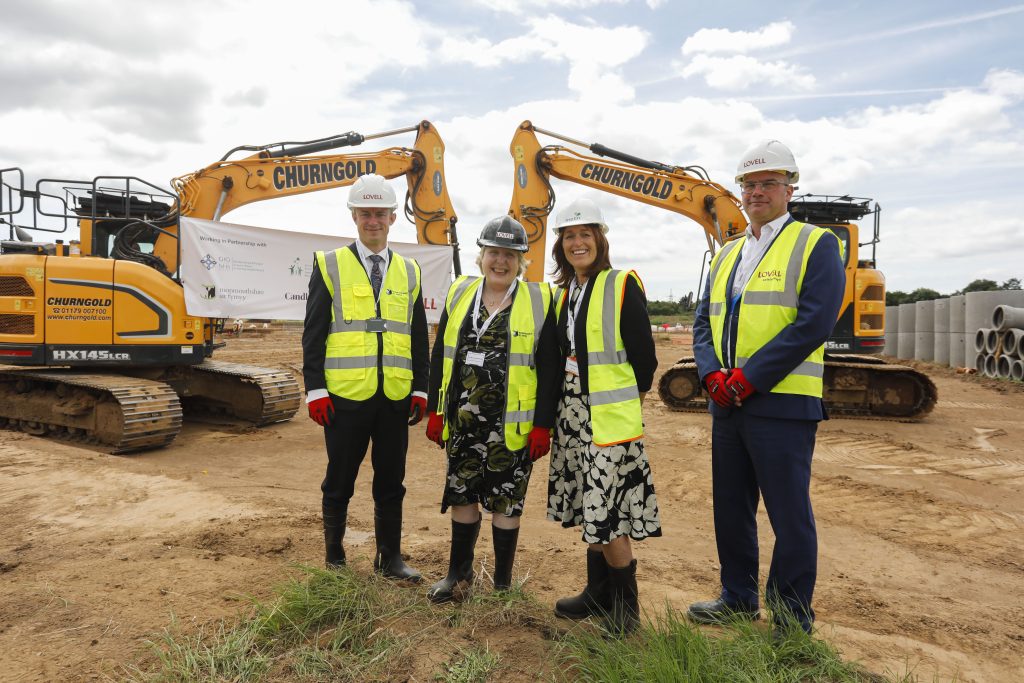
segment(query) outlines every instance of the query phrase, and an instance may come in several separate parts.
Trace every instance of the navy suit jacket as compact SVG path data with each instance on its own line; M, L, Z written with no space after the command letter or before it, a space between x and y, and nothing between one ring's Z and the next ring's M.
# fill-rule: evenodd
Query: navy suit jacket
M810 255L800 292L796 319L756 352L743 367L744 375L758 391L744 401L741 409L749 414L767 417L815 420L828 419L820 398L800 395L769 393L771 389L828 339L833 329L843 300L845 285L845 271L837 240L824 236L815 245ZM710 373L720 369L722 365L714 349L709 316L710 274L696 312L693 337L693 349L701 382ZM740 303L728 310L726 324L732 327L730 356L735 357L736 330ZM738 408L723 408L709 400L710 413L714 416L724 416ZM727 291L731 292L738 258L727 282ZM782 230L792 229L792 220Z

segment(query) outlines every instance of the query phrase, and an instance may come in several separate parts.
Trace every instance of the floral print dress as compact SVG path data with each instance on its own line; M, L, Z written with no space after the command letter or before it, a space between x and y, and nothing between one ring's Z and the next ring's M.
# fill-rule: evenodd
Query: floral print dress
M609 446L598 446L593 443L589 398L583 393L579 375L566 371L564 378L552 448L548 489L548 519L559 522L566 528L582 526L582 539L589 544L606 544L622 535L636 540L662 535L658 506L649 463L645 453L642 439Z
M469 323L472 317L466 315L454 364L449 404L445 413L451 416L449 427L450 436L447 443L448 465L446 487L442 504L442 514L451 505L467 505L479 503L489 512L511 516L521 516L532 467L526 448L516 451L507 450L504 440L505 382L507 370L507 346L511 305L499 312L478 341ZM473 365L466 362L469 352L484 353L483 365ZM485 319L490 315L481 302L481 317Z

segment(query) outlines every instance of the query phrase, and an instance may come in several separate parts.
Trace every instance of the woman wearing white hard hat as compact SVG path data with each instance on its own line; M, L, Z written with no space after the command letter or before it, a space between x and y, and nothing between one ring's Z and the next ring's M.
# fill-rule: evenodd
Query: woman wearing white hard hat
M661 535L660 520L650 467L643 447L642 397L651 387L657 363L643 287L635 272L611 269L606 224L599 208L591 200L579 199L558 212L554 228L558 236L551 252L555 261L557 334L563 357L564 373L552 452L548 494L548 518L568 527L581 527L587 545L587 583L581 595L558 600L554 609L557 616L573 619L602 615L611 634L624 635L636 629L639 619L636 568L630 541Z
M477 262L483 277L460 276L449 288L438 329L431 365L427 436L441 447L447 446L447 473L441 511L451 508L452 540L447 576L429 588L428 599L438 604L467 596L474 579L474 550L481 524L481 508L491 513L494 556L493 584L496 590L509 590L521 518L533 462L549 452L559 380L559 360L550 287L544 283L526 283L518 279L526 270L527 235L523 226L507 215L486 223L477 242L481 249Z

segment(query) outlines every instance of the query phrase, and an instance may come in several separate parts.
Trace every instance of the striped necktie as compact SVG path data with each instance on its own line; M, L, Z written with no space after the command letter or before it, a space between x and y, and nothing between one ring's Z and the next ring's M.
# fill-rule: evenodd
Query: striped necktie
M373 264L370 275L370 279L374 292L375 298L379 298L379 294L383 279L383 274L380 266L383 262L384 259L380 255L374 254L369 256L369 257Z

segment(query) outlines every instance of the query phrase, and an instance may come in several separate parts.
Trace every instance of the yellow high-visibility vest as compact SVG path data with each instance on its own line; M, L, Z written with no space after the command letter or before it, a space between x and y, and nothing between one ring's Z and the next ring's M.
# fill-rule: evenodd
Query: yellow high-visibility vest
M513 296L509 320L505 389L504 434L506 448L514 452L526 446L527 438L533 426L537 393L536 353L542 328L552 301L550 286L545 283L533 283L520 281ZM447 408L447 393L452 380L454 361L457 356L461 340L459 334L464 321L474 302L477 289L482 285L483 277L459 276L451 286L446 296L445 307L448 317L442 342L444 351L440 398L437 410L442 415ZM443 437L446 441L449 437L452 415L445 422Z
M736 336L735 367L742 368L753 355L787 326L796 320L800 293L809 257L818 241L823 238L838 239L830 230L795 221L790 223L776 237L742 290ZM725 245L713 259L710 272L709 319L715 351L722 366L726 355L722 347L729 301L728 281L747 238L744 236ZM774 393L804 395L821 398L823 389L824 344L812 352L804 361L774 387L758 389Z
M586 317L587 367L591 423L594 443L600 447L637 440L643 437L642 409L635 374L628 360L620 330L622 304L627 279L632 276L643 289L642 283L634 271L623 271L608 269L594 276ZM559 314L569 292L563 290L557 295L556 315Z
M418 263L393 253L379 293L380 317L385 321L386 329L383 333L367 331L369 321L378 317L373 289L361 259L349 248L345 247L329 252L316 251L315 259L332 299L331 327L326 342L325 377L328 392L355 401L370 399L378 390L378 338L382 338L383 346L382 364L385 395L392 400L402 399L410 395L413 375L411 347L411 332L414 307L419 303L421 282Z

